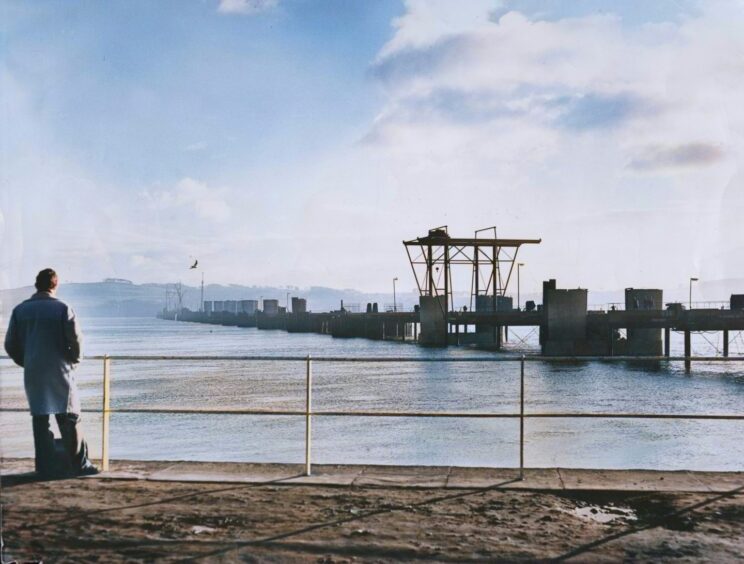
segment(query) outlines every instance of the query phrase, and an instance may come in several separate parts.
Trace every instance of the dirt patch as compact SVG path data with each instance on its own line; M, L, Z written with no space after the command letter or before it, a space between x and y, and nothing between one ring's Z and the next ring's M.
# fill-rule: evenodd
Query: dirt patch
M538 560L564 558L585 562L635 560L645 561L684 560L732 561L744 558L744 510L741 494L640 494L596 492L573 494L492 489L455 491L303 486L228 485L106 480L68 480L55 482L19 484L3 490L5 559L41 559L52 562L181 561L188 558L209 562L330 562L410 560L487 561Z

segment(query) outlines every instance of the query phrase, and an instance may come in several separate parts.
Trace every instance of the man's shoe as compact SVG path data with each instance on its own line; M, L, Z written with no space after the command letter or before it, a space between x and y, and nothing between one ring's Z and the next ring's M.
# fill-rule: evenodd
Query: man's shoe
M100 470L90 462L87 462L83 467L78 470L78 476L90 476L99 474Z

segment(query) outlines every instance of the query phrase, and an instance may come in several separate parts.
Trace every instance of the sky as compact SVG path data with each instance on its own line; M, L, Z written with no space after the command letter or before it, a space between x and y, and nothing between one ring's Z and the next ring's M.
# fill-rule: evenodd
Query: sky
M558 278L558 286L610 290L631 286L670 288L686 284L691 275L704 280L744 278L744 103L744 3L688 0L543 2L535 0L326 0L35 1L0 0L0 289L29 285L38 270L51 265L65 281L96 281L112 276L140 282L197 282L202 272L210 283L317 286L386 292L395 276L400 290L415 286L401 241L424 235L431 226L448 225L451 235L470 236L475 229L496 225L500 237L542 238L542 244L521 250L523 292L537 291L543 279ZM457 275L458 290L466 290L470 272ZM187 268L197 258L202 269Z

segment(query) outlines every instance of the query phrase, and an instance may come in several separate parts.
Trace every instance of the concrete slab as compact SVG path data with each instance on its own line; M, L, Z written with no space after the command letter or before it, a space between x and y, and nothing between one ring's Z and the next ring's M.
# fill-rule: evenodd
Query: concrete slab
M148 478L150 474L163 470L173 465L173 462L149 461L110 461L109 470L100 476L110 479L135 480L143 480ZM96 463L100 465L99 461L95 461Z
M305 469L300 465L233 463L221 463L179 462L157 471L148 474L147 479L155 481L207 482L228 483L265 483L280 482L300 476Z
M565 489L572 490L617 490L640 491L671 491L704 492L710 491L706 484L698 480L691 474L685 471L668 472L662 471L620 470L599 470L559 469Z
M452 467L447 480L446 487L453 489L469 489L501 487L507 488L512 486L514 482L518 480L519 474L518 470L510 469L484 468L474 468Z
M518 480L518 469L441 467L336 465L313 465L313 476L304 476L304 464L276 464L158 461L118 461L111 461L111 471L85 479L124 480L146 480L176 482L194 482L334 486L471 489L488 488L546 490L575 490L689 492L710 492L723 493L744 488L744 472L717 472L569 469L550 468L525 470L524 480ZM12 477L17 480L32 479L33 459L4 459L0 468L3 478Z
M16 459L4 458L0 464L0 476L16 474L30 472L34 471L34 459Z
M316 465L312 467L312 476L300 476L286 480L284 483L289 484L314 485L341 486L351 486L356 479L362 475L365 466L339 465Z
M358 478L351 485L362 487L396 487L419 488L445 488L450 469L449 467L425 467L403 466L367 466Z
M509 485L509 489L523 489L546 490L563 490L563 485L561 477L556 468L546 468L544 469L526 469L524 472L524 479L516 481Z
M705 485L709 491L719 493L729 492L737 489L744 488L744 472L687 472L691 477Z
M449 473L451 467L447 466L409 466L387 465L366 465L364 468L364 475L385 475L390 473L394 473L400 475L420 475L431 476Z

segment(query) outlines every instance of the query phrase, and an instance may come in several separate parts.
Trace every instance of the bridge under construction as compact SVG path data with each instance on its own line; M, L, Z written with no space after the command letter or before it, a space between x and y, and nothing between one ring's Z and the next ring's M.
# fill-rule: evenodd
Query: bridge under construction
M527 301L526 308L516 307L507 291L519 271L518 254L522 246L540 244L540 239L498 238L495 227L477 231L469 238L451 237L444 226L432 229L424 236L403 242L419 292L419 304L411 311L380 312L369 303L366 312L349 312L342 307L337 312L308 312L304 299L294 298L291 312L279 307L276 300L265 300L260 310L256 299L237 302L204 302L202 311L164 311L160 317L196 322L324 334L340 338L358 337L379 340L414 341L423 346L439 347L468 345L491 350L500 350L508 335L508 327L534 327L539 329L541 352L547 356L594 356L609 355L645 357L670 355L670 336L672 331L684 333L685 357L691 356L691 332L716 331L723 333L723 356L729 356L730 332L744 331L744 301L741 296L732 296L729 309L686 309L680 304L664 304L662 290L626 288L624 307L613 307L605 312L588 310L588 291L584 289L559 289L554 279L543 282L541 305ZM452 269L463 267L471 273L470 306L454 310Z

